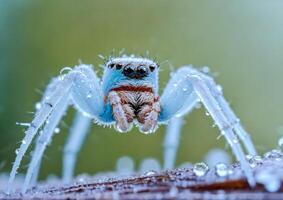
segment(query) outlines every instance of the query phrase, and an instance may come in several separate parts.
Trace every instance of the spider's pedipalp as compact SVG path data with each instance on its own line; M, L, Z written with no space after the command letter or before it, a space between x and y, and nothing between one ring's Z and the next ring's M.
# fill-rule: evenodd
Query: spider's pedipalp
M221 94L216 92L218 87L214 84L213 79L197 70L190 67L183 67L174 74L166 87L162 96L161 97L161 104L162 108L159 119L161 122L169 119L175 116L182 116L190 112L197 103L199 101L203 103L206 109L211 116L231 147L237 159L241 164L243 171L244 171L251 186L255 186L255 181L251 171L250 167L245 158L245 155L243 151L236 135L239 135L249 152L255 153L255 151L251 140L245 140L248 138L246 133L240 124L235 115L228 105L228 104ZM165 154L166 159L171 156ZM235 119L238 123L233 123ZM167 132L168 135L173 133Z
M77 156L78 152L79 152L89 130L91 123L91 118L85 117L82 113L78 112L77 112L71 128L70 129L70 134L64 147L63 158L63 162L62 175L63 181L67 183L70 182L73 177Z

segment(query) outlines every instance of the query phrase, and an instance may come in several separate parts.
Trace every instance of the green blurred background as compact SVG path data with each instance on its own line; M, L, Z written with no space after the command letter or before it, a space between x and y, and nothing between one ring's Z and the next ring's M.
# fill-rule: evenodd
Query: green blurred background
M246 128L250 132L259 151L263 152L276 146L278 139L283 133L283 1L248 1L242 0L234 1L218 0L196 1L181 0L177 1L167 0L120 0L82 1L66 0L10 1L0 0L0 155L1 171L9 171L15 156L15 151L24 135L24 127L16 126L15 122L30 122L35 104L39 100L41 95L38 91L43 91L50 78L58 74L62 67L76 65L79 59L86 63L93 63L101 74L103 70L97 66L102 63L97 54L109 55L113 48L118 51L125 48L127 53L143 54L147 51L159 61L169 60L169 64L164 64L160 72L160 85L161 91L168 79L171 65L178 66L191 63L196 66L208 65L213 73L217 73L216 81L223 86L225 96ZM94 125L79 155L76 173L105 171L114 169L116 160L123 155L132 156L137 164L145 157L154 157L162 161L162 146L165 127L159 128L155 135L141 135L136 129L126 134L118 134L114 130ZM212 128L213 121L205 115L203 108L194 111L186 119L177 160L177 164L187 161L195 162L201 160L210 149L216 147L225 148L225 142L223 138L216 140L219 132L216 128ZM41 179L51 173L60 174L63 145L66 139L74 112L71 108L61 127L61 132L55 136L45 155L41 173ZM20 170L25 170L29 157L28 153Z

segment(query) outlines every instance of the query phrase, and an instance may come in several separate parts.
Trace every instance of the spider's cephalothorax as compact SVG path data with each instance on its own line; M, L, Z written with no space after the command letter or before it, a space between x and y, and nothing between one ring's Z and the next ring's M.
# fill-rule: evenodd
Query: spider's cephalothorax
M160 113L160 106L158 92L158 64L148 59L142 58L121 57L112 59L106 63L105 69L102 82L102 85L106 106L111 106L114 119L116 122L116 130L123 132L130 130L133 123L139 125L141 132L148 133L153 132L157 126L159 111Z
M58 125L70 104L78 110L67 142L64 148L63 167L63 179L67 182L72 179L77 155L87 134L91 123L93 119L101 125L108 125L115 124L117 130L124 132L130 130L133 124L139 125L140 131L147 133L154 132L158 123L169 122L164 141L164 169L173 168L175 160L183 117L191 111L197 104L201 102L227 141L240 164L251 186L255 186L255 180L240 143L241 141L250 155L256 155L256 151L248 134L243 128L238 119L223 96L222 92L212 78L206 74L190 66L183 66L172 74L160 98L158 94L158 67L157 63L149 59L138 57L125 57L111 58L105 63L103 76L101 82L91 65L80 64L72 69L68 68L69 72L54 78L48 86L37 109L35 116L25 133L25 136L20 147L17 151L17 155L11 171L8 186L8 191L12 190L12 184L21 161L33 139L38 134L36 143L22 189L25 193L32 180L36 180L44 151L50 142Z

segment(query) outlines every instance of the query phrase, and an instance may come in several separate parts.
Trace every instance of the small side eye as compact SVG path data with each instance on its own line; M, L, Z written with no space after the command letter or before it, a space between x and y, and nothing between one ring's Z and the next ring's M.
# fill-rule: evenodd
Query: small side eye
M119 70L122 68L122 64L116 64L116 69Z
M116 65L112 63L108 66L111 68L112 68Z
M152 66L149 66L150 71L153 72L155 69L155 67L151 65Z

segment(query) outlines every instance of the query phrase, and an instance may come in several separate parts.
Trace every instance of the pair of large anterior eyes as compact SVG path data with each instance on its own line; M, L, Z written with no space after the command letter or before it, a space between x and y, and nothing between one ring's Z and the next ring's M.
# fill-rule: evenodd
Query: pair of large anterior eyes
M117 68L115 69L119 70L123 68L123 65L122 64L118 64L117 62L117 64L111 63L110 65L109 63L109 68ZM150 65L149 68L152 73L154 71L156 67L154 65ZM141 68L139 69L144 69L142 68Z

